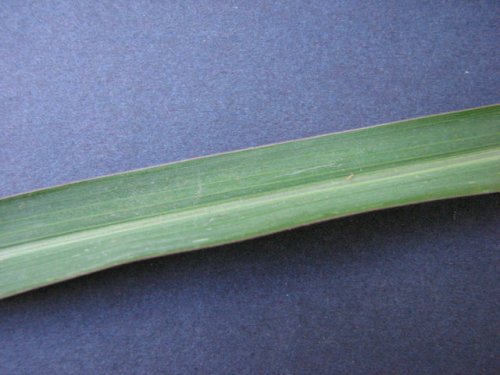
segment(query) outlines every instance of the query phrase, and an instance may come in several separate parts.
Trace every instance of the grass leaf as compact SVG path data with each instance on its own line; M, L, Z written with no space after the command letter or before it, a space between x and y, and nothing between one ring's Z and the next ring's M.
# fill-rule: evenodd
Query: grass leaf
M485 107L393 123L354 131L339 133L196 159L74 183L11 197L0 200L0 298L118 265L143 259L198 249L246 239L329 219L368 211L446 198L500 191L500 105Z

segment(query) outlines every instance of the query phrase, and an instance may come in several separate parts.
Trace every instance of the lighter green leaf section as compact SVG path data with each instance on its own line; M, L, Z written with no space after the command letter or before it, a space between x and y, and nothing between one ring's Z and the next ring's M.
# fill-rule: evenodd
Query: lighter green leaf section
M498 192L500 187L500 105L393 123L354 131L334 134L190 160L76 183L7 198L0 200L0 298L132 261L198 249L242 240L333 218L390 207L460 196Z

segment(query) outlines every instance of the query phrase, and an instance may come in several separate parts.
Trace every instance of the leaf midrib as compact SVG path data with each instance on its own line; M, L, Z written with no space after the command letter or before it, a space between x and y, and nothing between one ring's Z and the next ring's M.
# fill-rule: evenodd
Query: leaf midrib
M20 257L32 252L41 251L48 248L63 246L76 242L95 239L117 235L123 232L145 229L175 221L194 217L210 208L212 213L216 214L236 206L241 207L258 203L262 204L280 200L309 195L330 190L349 188L355 185L377 184L382 181L454 168L471 164L496 160L500 160L500 149L496 147L489 147L471 152L428 160L420 160L414 163L393 168L380 168L359 174L349 181L344 177L339 177L319 182L292 186L274 191L234 198L200 207L199 206L174 212L169 212L144 218L105 225L98 228L84 229L63 234L52 236L27 243L22 243L5 247L0 252L0 261L15 257ZM392 169L394 173L383 175Z
M177 208L163 212L150 215L145 215L127 220L123 219L89 226L81 227L75 230L69 230L50 235L34 238L28 238L23 241L15 240L0 246L0 252L3 248L20 245L27 242L38 241L84 231L91 230L114 225L124 224L133 221L138 221L160 216L174 214L188 210L199 209L232 201L249 198L266 194L272 194L279 191L288 189L292 189L305 185L300 181L304 179L300 177L295 180L288 180L288 186L280 188L282 181L275 181L265 184L247 185L237 191L237 195L230 198L222 199L215 199L205 203ZM362 173L372 173L390 168L395 168L409 163L424 162L431 160L438 160L456 155L462 155L481 150L488 149L496 146L496 142L492 141L491 143L480 147L451 151L444 153L440 153L374 164L361 167ZM345 173L349 174L356 171L357 168L339 168L334 172L318 173L314 175L315 180L314 184L346 177ZM139 209L159 207L157 203L141 206L135 206L119 210L114 209L112 213L132 211ZM77 222L84 219L103 217L109 215L111 211L105 211L96 215L88 215L77 218L73 220L66 220L63 222ZM256 187L258 187L265 191L257 193L244 195L246 191ZM36 215L25 218L9 221L10 223L42 217L44 215ZM62 222L60 221L51 221L49 225L43 227L45 228L52 228ZM202 199L213 198L222 193L206 195ZM18 233L22 233L27 230L23 228L19 231L9 232L12 235ZM161 190L145 194L156 194L160 195L165 190ZM463 140L468 140L472 138L480 138L485 136L463 138ZM114 200L122 199L126 201L131 197L125 198L118 198ZM182 198L174 202L180 202L188 198ZM438 144L446 144L448 141L445 141ZM499 133L494 133L489 136L498 135ZM423 147L419 145L411 148ZM453 142L457 142L456 138Z

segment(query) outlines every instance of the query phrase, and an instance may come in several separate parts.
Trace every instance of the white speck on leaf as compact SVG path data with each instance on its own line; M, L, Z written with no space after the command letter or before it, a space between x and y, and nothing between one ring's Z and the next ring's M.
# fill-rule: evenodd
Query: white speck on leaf
M200 238L202 239L197 239L192 241L192 243L199 243L204 242L210 239L208 238Z

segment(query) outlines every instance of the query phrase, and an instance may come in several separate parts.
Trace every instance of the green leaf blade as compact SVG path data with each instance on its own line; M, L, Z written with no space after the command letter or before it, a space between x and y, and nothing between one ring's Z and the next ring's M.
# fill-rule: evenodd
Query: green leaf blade
M202 158L67 185L0 200L0 298L116 265L138 260L233 242L337 217L389 207L460 196L498 192L500 187L500 105L428 117L363 129Z

